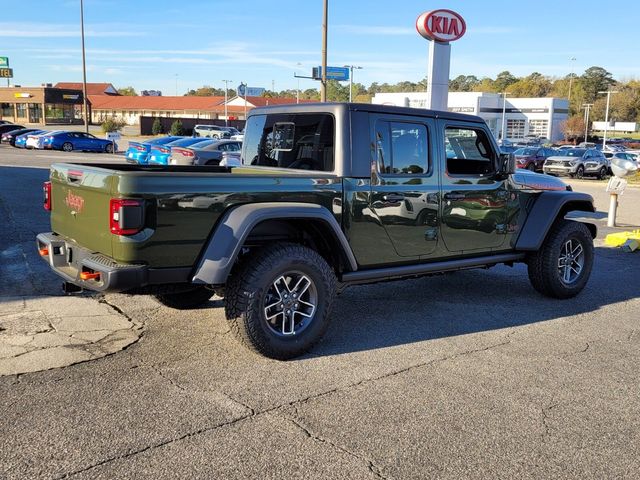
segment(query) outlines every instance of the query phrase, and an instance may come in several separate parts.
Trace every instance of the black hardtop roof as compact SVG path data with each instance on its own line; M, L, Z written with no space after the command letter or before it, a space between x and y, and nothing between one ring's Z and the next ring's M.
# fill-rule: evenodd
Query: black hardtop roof
M328 102L324 103L319 102L315 103L289 104L271 106L257 107L251 110L250 115L269 113L293 113L316 112L325 112L337 114L342 113L347 110L379 113L419 116L471 122L485 122L482 118L475 115L471 115L451 112L426 109L375 104L339 102Z

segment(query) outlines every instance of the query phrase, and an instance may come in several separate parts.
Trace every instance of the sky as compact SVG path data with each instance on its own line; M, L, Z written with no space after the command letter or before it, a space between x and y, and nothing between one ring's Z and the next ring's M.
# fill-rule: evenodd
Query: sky
M415 19L425 11L441 8L453 9L463 16L468 27L465 36L451 45L451 79L460 74L493 77L505 69L520 77L536 71L553 78L581 72L593 65L604 67L620 80L640 77L639 35L640 11L635 0L623 0L605 4L590 0L539 0L535 2L492 0L448 0L439 2L410 0L329 0L328 43L328 66L356 65L363 68L354 72L354 81L369 85L373 82L421 81L427 74L428 42L415 32ZM311 68L321 64L322 0L190 0L185 2L161 0L84 0L87 74L88 82L109 82L117 87L132 86L137 90L161 90L164 95L181 94L204 85L223 88L225 78L234 89L239 83L276 90L319 88L318 81L294 78L294 74L311 76ZM3 9L0 18L0 56L8 56L15 74L12 83L29 86L66 81L82 81L79 0L23 0Z

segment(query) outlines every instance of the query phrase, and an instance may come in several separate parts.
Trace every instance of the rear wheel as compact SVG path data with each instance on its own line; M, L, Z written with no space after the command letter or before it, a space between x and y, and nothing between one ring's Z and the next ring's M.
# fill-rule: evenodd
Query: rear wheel
M73 145L69 142L65 142L62 146L62 150L66 152L71 152L73 149Z
M232 332L239 341L248 348L267 357L278 359L290 359L309 351L323 336L329 326L331 309L336 289L336 280L333 270L317 252L301 245L285 243L276 243L259 250L232 275L226 289L225 310Z
M584 224L574 221L562 220L555 223L548 234L541 248L528 258L528 273L532 286L543 295L556 298L570 298L581 292L588 280L592 269L594 254L593 240L589 230Z
M180 292L157 294L154 296L159 302L168 307L181 310L197 308L206 302L214 295L214 291L209 289L204 286L198 286L194 288Z

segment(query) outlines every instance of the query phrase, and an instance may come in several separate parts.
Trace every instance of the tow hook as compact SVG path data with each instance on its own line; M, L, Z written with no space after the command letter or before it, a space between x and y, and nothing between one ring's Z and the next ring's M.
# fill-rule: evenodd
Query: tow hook
M72 283L68 282L63 282L62 285L62 289L64 293L68 295L71 294L80 292L83 290L82 287L80 287Z

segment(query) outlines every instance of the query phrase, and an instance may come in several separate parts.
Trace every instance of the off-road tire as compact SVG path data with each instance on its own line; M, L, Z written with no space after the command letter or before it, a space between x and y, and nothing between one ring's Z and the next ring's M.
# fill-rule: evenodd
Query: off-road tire
M556 221L549 231L545 240L540 249L528 257L528 273L531 284L539 293L549 297L564 299L573 297L580 293L588 281L592 268L594 256L593 240L589 229L583 223L563 219ZM559 259L564 245L568 240L578 241L584 250L584 264L578 277L570 285L564 282L559 272Z
M264 356L281 360L291 359L307 352L321 339L329 326L331 310L336 290L336 278L332 269L316 251L298 244L286 243L275 243L262 248L249 256L232 273L225 290L225 311L232 333L239 342L249 349ZM269 325L264 312L265 297L277 278L292 272L301 272L311 280L317 293L317 305L312 318L302 331L289 336L278 336Z
M62 146L61 149L66 152L70 152L73 151L73 144L69 142L65 142Z
M156 294L154 296L159 302L168 307L180 310L194 309L199 307L205 303L213 296L215 292L203 286L198 286L192 289L180 292Z

